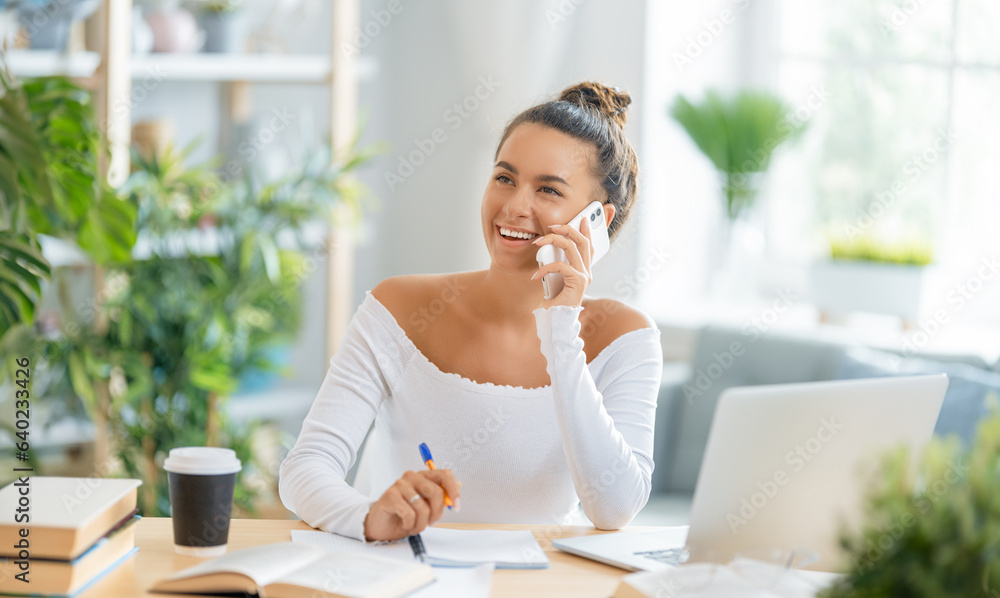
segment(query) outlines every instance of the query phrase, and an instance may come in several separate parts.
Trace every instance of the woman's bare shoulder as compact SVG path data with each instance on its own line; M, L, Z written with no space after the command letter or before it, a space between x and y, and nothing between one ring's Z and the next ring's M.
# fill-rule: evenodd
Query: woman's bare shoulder
M415 294L422 292L428 284L426 280L427 275L401 275L387 278L378 283L371 291L372 295L395 316L400 307L405 307L407 302L412 300Z
M463 272L461 273L435 274L415 274L395 276L383 280L371 290L372 295L400 322L405 322L408 318L402 317L413 312L423 306L427 306L436 299L440 299L443 303L454 303L467 287L473 272Z
M623 335L633 331L648 328L656 328L656 324L647 314L624 303L613 299L590 299L585 302L584 309L581 313L581 335L584 339L588 357L593 358L616 339Z

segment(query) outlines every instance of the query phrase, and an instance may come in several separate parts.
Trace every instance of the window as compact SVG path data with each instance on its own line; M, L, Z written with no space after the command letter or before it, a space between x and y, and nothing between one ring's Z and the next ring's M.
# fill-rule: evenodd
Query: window
M807 137L775 165L768 217L773 249L783 255L825 252L823 237L869 233L884 240L919 239L931 243L938 263L956 265L1000 251L1000 168L1000 42L1000 4L989 0L897 0L893 2L865 0L785 0L779 7L780 29L777 69L779 90L793 102L810 89L822 89L829 97L810 120ZM804 214L812 221L789 227L788 214ZM803 202L813 207L803 211Z
M774 297L777 289L789 289L803 298L797 305L808 318L811 265L830 253L829 237L868 233L889 242L903 240L927 243L935 255L934 286L926 292L928 305L947 304L949 293L984 271L985 263L1000 264L1000 143L1000 2L991 0L718 0L704 5L651 3L647 34L648 69L643 98L647 106L642 141L644 217L641 224L647 254L660 243L672 256L640 290L639 305L663 321L715 321L721 313L753 311L753 302ZM722 219L715 171L665 110L679 93L696 98L708 87L731 91L745 86L776 90L793 108L794 121L806 121L806 134L778 149L761 189L753 225L762 231L765 247L758 273L746 268L751 293L713 293L710 283L715 274L712 253L720 244L716 224ZM949 313L977 327L986 319L1000 326L1000 275L972 282L983 290L967 306ZM722 14L733 13L732 24L703 48L699 58L680 68L673 57Z

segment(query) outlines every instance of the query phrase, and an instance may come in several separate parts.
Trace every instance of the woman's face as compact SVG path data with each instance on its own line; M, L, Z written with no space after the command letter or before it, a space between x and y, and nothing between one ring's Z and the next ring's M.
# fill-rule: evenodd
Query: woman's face
M538 236L548 233L550 224L566 224L593 200L604 201L605 193L591 170L596 150L589 144L544 125L528 123L516 126L501 147L483 197L482 208L483 233L494 267L510 272L524 271L531 275L538 267L535 255L539 248L530 242ZM530 234L528 239L507 238L501 234L500 227Z

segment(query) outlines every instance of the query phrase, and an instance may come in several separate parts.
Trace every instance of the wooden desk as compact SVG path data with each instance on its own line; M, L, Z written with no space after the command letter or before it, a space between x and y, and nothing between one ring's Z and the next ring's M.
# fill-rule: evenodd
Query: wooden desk
M611 596L626 571L559 551L550 544L553 539L582 535L605 533L592 527L580 526L489 524L442 524L441 527L457 529L530 529L550 560L550 568L541 570L496 570L493 575L491 597L546 597L606 598ZM157 597L175 596L181 598L192 595L152 594L147 589L158 580L186 567L199 563L201 559L179 555L174 552L171 519L146 517L138 522L136 532L137 553L85 592L78 598L128 598L144 596ZM291 540L290 531L294 529L309 530L313 528L298 520L232 520L229 538L229 550ZM652 530L656 527L634 527L629 530Z

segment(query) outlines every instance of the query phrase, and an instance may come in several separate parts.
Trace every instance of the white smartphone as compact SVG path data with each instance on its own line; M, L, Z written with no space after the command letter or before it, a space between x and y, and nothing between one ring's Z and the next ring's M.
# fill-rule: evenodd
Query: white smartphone
M576 230L580 230L580 222L585 221L589 224L591 241L594 251L591 261L591 265L595 264L608 252L610 243L603 204L598 201L593 201L567 224ZM565 251L551 244L541 246L537 253L536 258L540 267L558 261L566 261ZM564 280L562 274L555 272L542 276L542 281L545 299L549 300L556 296L564 288Z

